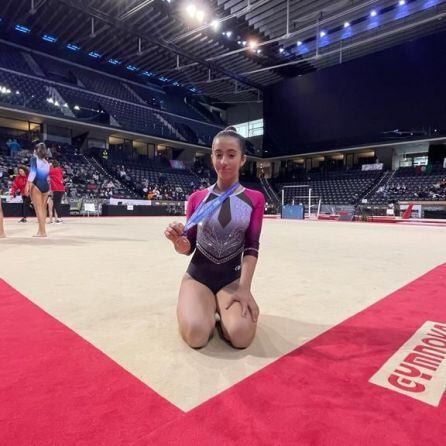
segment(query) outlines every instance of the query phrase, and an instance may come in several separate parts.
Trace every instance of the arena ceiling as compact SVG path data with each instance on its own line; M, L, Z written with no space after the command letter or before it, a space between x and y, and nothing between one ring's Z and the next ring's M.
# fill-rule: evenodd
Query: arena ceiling
M365 0L113 0L3 0L0 5L0 14L4 23L13 30L16 24L26 25L34 35L48 34L57 38L55 45L75 44L86 54L93 52L99 53L98 63L108 64L110 59L117 61L124 69L130 65L136 69L131 73L123 71L126 75L136 76L145 73L164 85L186 85L195 95L203 94L215 101L230 103L261 100L264 88L287 77L303 74L366 55L403 42L445 29L446 1L424 0L395 0L387 1Z

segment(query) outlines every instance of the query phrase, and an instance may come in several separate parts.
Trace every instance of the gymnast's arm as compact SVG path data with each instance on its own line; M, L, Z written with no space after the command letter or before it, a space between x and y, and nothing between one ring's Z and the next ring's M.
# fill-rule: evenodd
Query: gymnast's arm
M250 290L253 276L257 262L259 247L259 242L262 226L265 202L264 196L260 192L254 191L249 191L249 196L252 202L253 206L250 222L246 232L244 246L244 251L241 271L241 275L239 288L247 290Z
M186 236L182 235L184 227L183 223L173 222L168 227L165 231L165 237L171 240L177 253L186 255L190 255L195 249L196 245L196 238L197 230L196 226L188 230ZM193 194L189 197L186 213L186 217L187 221L191 217L195 210L197 206L197 195Z
M37 172L37 158L34 156L32 156L30 162L30 171L28 176L27 183L25 189L25 195L30 195L31 187L32 184L36 176Z

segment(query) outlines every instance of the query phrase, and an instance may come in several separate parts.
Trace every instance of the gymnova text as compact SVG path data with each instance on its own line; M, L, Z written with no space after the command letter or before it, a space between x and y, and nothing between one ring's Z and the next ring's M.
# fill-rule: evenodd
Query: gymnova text
M404 394L433 406L438 406L446 387L446 323L427 321L414 334L380 369L369 381L374 384Z

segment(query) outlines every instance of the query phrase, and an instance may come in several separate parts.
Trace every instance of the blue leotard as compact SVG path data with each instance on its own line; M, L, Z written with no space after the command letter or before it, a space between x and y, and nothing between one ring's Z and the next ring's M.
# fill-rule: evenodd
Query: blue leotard
M33 183L42 193L47 193L49 190L49 184L48 179L50 167L48 161L41 159L34 155L31 159L30 164L30 170L28 178L28 181Z

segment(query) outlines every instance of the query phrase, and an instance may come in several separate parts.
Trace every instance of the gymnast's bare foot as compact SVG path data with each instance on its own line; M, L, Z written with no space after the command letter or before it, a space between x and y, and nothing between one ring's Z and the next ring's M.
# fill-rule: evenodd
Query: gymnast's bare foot
M46 233L42 234L40 233L38 233L32 236L35 238L46 238L47 236L47 234Z

